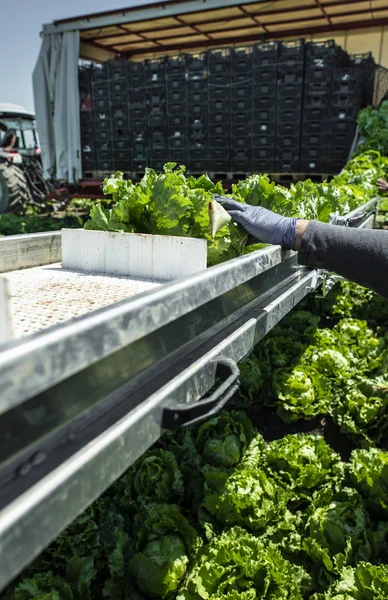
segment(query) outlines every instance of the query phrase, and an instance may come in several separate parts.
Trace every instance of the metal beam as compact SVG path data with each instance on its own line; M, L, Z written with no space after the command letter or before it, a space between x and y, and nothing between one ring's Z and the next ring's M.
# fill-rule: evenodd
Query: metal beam
M349 23L345 23L336 25L325 25L306 28L301 30L300 28L287 30L283 30L261 35L255 34L244 36L239 36L232 40L230 38L218 38L213 41L205 41L183 44L181 46L177 45L163 46L163 52L186 50L194 49L200 47L202 48L226 45L233 43L252 43L261 39L263 35L268 39L276 39L298 37L303 37L303 34L310 34L331 33L359 29L357 30L368 29L388 25L388 18L383 18L372 21L357 21ZM151 53L155 53L155 51L148 52L144 50L129 52L128 56L131 57L140 54L145 55Z
M94 62L101 63L116 57L116 52L111 51L111 49L106 47L98 46L89 42L85 42L81 40L80 43L80 59L90 60Z
M123 10L118 14L103 13L95 16L85 16L78 19L66 22L55 22L43 25L43 35L73 31L80 31L90 29L97 29L110 26L124 25L130 22L138 22L161 18L173 17L182 14L181 6L184 5L184 13L186 14L199 12L199 5L197 0L189 0L188 2L177 4L171 2L143 7L136 9ZM238 6L241 4L245 5L260 2L264 2L267 0L242 0L236 3L236 0L203 0L203 7L200 12Z
M312 10L317 8L317 4L313 3L311 5L305 6L293 7L289 9L270 10L260 11L260 14L245 12L249 17L254 18L258 16L262 17L263 16L287 14L300 12L304 12L307 10ZM241 15L238 14L228 17L197 20L195 23L195 27L203 25L208 25L214 23L226 23L241 19ZM177 29L176 28L181 25L177 23L176 25L170 25L162 28L158 27L151 27L144 30L141 33L145 34L156 33L161 30L165 31ZM124 36L127 34L111 34L96 37L95 40L102 40L114 37L119 38ZM339 0L328 5L321 4L322 8L325 8L341 6L346 6L343 0ZM183 20L182 16L181 14L179 23L183 23L190 27L194 25ZM363 3L366 1L364 0L353 0L352 5ZM140 33L128 29L126 33ZM353 12L339 14L346 15L354 14ZM200 9L201 13L211 9ZM179 19L176 16L174 18Z

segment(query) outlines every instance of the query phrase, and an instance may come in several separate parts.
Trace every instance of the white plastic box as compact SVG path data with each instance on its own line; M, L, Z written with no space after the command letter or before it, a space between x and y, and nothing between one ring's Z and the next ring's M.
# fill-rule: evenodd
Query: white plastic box
M205 239L198 239L186 237L152 235L148 234L119 233L78 229L62 229L62 262L63 268L87 272L131 277L159 281L169 281L198 272L206 268L207 260L207 243Z

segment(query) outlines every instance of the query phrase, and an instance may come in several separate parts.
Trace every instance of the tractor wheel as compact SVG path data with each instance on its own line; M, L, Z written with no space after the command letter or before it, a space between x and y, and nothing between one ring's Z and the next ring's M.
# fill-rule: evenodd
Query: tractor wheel
M32 202L32 198L25 175L20 168L7 162L0 164L0 212L9 212L20 215L24 214L28 204Z

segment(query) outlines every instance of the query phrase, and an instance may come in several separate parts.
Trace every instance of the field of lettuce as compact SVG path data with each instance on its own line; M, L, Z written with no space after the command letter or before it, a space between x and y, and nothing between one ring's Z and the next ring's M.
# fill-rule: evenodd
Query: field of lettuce
M227 410L199 427L165 435L35 560L7 590L1 600L269 600L382 600L388 597L388 301L356 285L345 282L337 285L325 299L313 295L284 319L241 364L241 391ZM199 178L187 177L183 169L170 164L161 175L148 168L142 181L136 185L124 180L119 172L104 181L104 192L113 197L113 206L93 205L85 228L199 236L209 239L209 265L243 254L247 236L232 223L219 231L213 243L209 232L208 203L214 193L224 193L220 184L214 185L206 175ZM232 187L233 198L267 207L286 215L328 221L331 212L346 213L377 195L376 180L388 176L388 159L368 148L329 183L300 182L288 189L272 184L266 175L255 175Z
M343 283L324 299L310 298L282 321L241 365L241 392L228 411L196 428L172 434L168 433L74 523L27 569L3 598L19 600L143 600L154 598L185 600L252 600L256 599L369 600L388 598L388 335L388 302L355 284Z

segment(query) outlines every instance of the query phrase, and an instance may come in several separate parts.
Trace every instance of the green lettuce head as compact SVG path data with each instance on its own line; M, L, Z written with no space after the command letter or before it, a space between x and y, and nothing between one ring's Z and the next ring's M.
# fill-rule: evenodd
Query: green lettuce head
M382 565L377 566L366 562L360 562L355 568L349 567L344 568L341 573L341 578L330 587L326 593L320 594L314 594L310 600L386 600L388 597L388 565Z
M249 419L244 413L235 411L221 413L223 414L210 420L201 426L196 437L196 446L205 463L215 466L228 469L236 465L241 460L248 445L252 440L254 435L254 429Z
M380 378L370 379L360 379L356 382L352 382L342 390L334 407L333 412L333 416L343 432L349 434L355 441L361 445L369 446L373 443L385 443L388 435L388 382Z
M340 483L343 477L343 465L338 454L329 447L322 436L307 434L293 434L272 442L268 445L266 455L266 464L271 474L283 485L293 490L294 501L312 500L312 495L324 487L335 489Z
M330 398L331 390L330 381L324 376L317 372L314 368L306 366L299 366L291 369L282 369L277 372L274 378L274 392L278 400L277 414L286 422L296 420L301 418L308 420L313 418L318 415L326 412Z
M256 453L248 451L246 456L242 462L226 480L222 490L205 496L202 506L221 526L232 526L236 525L247 528L251 532L257 533L261 531L271 522L279 518L285 511L287 502L289 498L289 494L273 477L269 477L261 467L262 457L262 449L258 443L255 448Z
M361 560L367 560L371 557L372 549L369 537L370 523L361 498L355 490L345 487L329 504L320 507L317 501L317 508L313 509L307 524L307 535L303 542L302 547L316 566L319 584L324 584L331 581L334 574L338 574L343 567L354 564Z
M380 449L373 448L369 450L354 450L351 456L348 469L348 476L350 484L355 487L364 499L367 508L373 518L379 518L388 519L388 452Z
M259 599L266 600L285 599L301 600L309 589L310 583L309 577L302 568L291 564L270 544L266 545L259 539L251 535L239 527L234 527L214 539L199 552L195 563L177 596L177 600L254 600Z
M138 517L139 523L143 523L138 531L137 551L129 562L129 570L135 581L139 591L153 598L167 598L178 590L179 586L187 571L189 563L200 543L197 533L182 515L176 505L154 504L144 514L140 513Z

